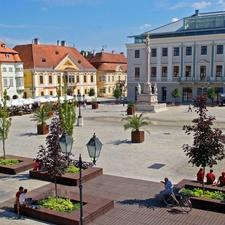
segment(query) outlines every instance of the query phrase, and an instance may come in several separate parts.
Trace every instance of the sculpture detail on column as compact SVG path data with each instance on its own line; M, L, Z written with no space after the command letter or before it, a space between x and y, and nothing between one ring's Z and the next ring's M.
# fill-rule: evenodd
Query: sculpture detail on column
M137 94L140 95L141 93L141 87L140 83L138 83L137 88Z
M157 84L155 82L154 87L154 91L155 95L159 95L158 94Z

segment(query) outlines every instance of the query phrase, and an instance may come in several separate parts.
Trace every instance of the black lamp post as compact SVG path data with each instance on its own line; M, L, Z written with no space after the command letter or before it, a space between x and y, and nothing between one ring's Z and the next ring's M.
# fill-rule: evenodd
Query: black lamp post
M79 112L78 118L78 122L77 125L79 126L83 126L83 119L81 113L81 109L82 97L80 93L77 95L78 102Z
M69 165L69 154L71 153L73 142L73 138L65 132L64 132L60 138L59 140L59 144L63 153L67 155L66 156L68 161L68 167Z
M100 154L102 147L103 143L102 145L101 141L96 137L95 132L92 138L91 138L87 144L88 154L89 152L89 157L93 160L93 164L96 165L96 162L100 155Z
M83 161L82 163L81 153L79 156L78 166L79 168L79 184L80 200L80 225L83 225L83 205L82 190L82 169Z

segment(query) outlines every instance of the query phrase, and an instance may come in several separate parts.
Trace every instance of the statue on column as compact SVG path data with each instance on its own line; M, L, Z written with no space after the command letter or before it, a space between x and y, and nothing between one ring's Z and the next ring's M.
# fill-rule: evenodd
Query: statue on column
M147 34L146 41L145 41L147 49L147 50L150 54L150 39L149 34Z
M139 96L141 93L141 86L139 82L137 86L137 92Z
M157 84L156 82L154 85L154 94L157 95L158 95Z

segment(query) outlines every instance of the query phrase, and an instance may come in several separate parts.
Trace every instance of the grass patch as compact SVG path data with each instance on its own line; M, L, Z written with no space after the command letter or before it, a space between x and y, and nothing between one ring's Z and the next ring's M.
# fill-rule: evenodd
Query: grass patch
M0 165L15 165L19 163L20 163L20 161L15 159L0 159Z
M221 201L225 200L225 193L224 193L220 191L211 191L207 190L203 191L203 189L197 188L191 189L187 188L183 188L185 189L182 189L181 193L188 196L196 197L200 197L208 199L221 200Z
M73 173L74 174L79 172L79 168L73 165L72 165L68 167L66 171L66 172L70 173Z
M72 211L80 208L80 203L75 203L71 202L71 200L63 198L49 197L46 199L45 199L38 201L38 204L43 207L46 208L57 211L62 212L70 212Z

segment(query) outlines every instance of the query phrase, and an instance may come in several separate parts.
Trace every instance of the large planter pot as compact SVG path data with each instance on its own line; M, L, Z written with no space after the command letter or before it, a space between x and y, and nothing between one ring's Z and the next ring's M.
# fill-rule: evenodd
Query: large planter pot
M128 107L127 110L127 115L134 115L135 113L135 106L131 106L133 107Z
M93 102L92 105L92 109L98 109L99 107L98 102Z
M39 135L43 135L48 134L49 130L49 124L48 126L45 122L44 124L38 124L37 127L37 132Z
M142 143L144 140L144 131L132 131L131 134L131 139L132 143Z

